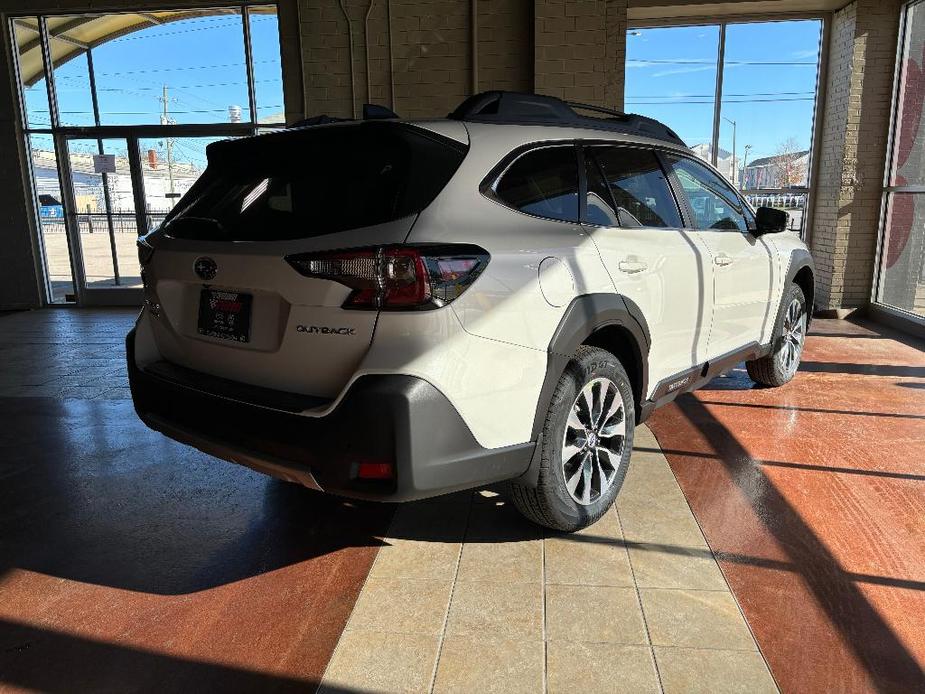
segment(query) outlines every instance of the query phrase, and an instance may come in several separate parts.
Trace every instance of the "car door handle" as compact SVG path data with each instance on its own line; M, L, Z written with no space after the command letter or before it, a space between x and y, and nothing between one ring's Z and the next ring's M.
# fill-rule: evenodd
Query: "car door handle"
M714 263L719 266L727 266L733 263L733 258L725 254L720 254L714 257Z
M623 260L618 263L619 270L625 273L630 274L638 273L646 270L648 267L647 263L639 260Z

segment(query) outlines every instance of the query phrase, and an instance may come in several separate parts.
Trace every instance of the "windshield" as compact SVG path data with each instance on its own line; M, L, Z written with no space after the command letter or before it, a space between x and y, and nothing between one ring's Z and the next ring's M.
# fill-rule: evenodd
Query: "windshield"
M162 229L165 234L174 238L240 241L281 240L307 238L389 222L421 211L436 197L458 168L468 148L457 142L415 127L396 123L365 123L342 126L307 128L238 141L218 143L208 149L209 165L204 175L186 195Z

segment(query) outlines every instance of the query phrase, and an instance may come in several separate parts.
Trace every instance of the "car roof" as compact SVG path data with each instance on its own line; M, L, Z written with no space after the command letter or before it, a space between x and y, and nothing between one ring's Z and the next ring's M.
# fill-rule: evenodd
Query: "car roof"
M578 127L574 126L560 125L481 122L471 121L458 121L450 119L426 119L399 121L410 125L426 129L464 142L457 127L461 124L465 126L465 132L473 143L477 140L480 146L495 146L500 150L511 151L528 145L558 141L580 141L635 145L670 150L689 155L694 154L689 148L665 140L638 135L616 132L606 128L596 128L584 125Z

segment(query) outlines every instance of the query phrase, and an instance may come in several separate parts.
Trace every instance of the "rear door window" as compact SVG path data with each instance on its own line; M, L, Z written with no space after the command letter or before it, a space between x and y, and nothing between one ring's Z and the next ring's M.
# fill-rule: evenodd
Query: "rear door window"
M389 123L365 123L354 125L306 128L210 146L208 170L184 198L163 228L172 237L235 241L281 240L307 238L385 223L420 212L437 196L458 168L468 148L450 139L409 126Z
M609 214L615 218L618 225L624 227L655 227L678 228L683 226L678 206L656 155L652 150L627 147L601 146L585 148L588 165L589 223L601 224L590 216L605 218L606 210L592 210L592 192L596 191L594 203L598 206L598 199L605 199L610 209ZM599 186L593 180L594 174L603 181ZM610 199L606 200L604 190L609 193Z
M540 148L524 154L511 165L496 184L494 192L497 199L509 207L531 215L565 221L578 222L579 207L577 153L573 145Z

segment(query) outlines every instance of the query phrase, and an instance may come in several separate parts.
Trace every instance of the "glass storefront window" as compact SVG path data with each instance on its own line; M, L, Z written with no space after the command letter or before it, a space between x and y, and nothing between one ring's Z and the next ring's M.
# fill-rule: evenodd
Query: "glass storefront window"
M684 27L648 28L628 31L625 88L625 109L658 119L670 127L704 160L711 161L718 45L720 30L718 26L692 26Z
M135 243L137 236L157 224L206 168L205 146L221 138L253 135L285 123L277 5L240 6L84 14L12 17L8 29L14 45L22 98L22 120L32 160L39 218L37 226L45 254L49 301L106 302L105 293L118 303L142 298ZM56 151L68 153L58 161Z
M887 213L882 251L882 271L879 301L883 303L925 318L925 194L907 193L895 193L890 196Z
M756 206L769 206L783 209L789 214L791 230L804 233L804 211L808 203L812 144L821 45L822 19L727 23L718 25L636 28L627 31L626 110L657 118L672 127L699 157L712 164ZM722 95L720 104L716 98L718 86Z
M285 108L283 102L282 78L278 19L276 6L259 6L248 8L251 38L254 78L254 86L257 114L256 121L261 124L285 124Z
M72 18L48 19L50 51L54 64L54 79L58 108L59 126L95 126L95 119L90 79L90 72L87 52L72 41L63 38L62 27L68 26L69 22L76 21Z
M75 293L74 281L70 260L69 242L67 234L57 158L52 136L35 134L29 137L28 141L31 154L34 186L39 215L39 225L47 277L53 303L72 301Z
M821 20L803 20L727 25L725 46L720 129L720 147L725 155L719 170L735 185L745 190L755 189L807 187L809 169L821 32Z
M899 73L896 95L889 186L885 191L885 216L883 222L879 278L876 297L878 302L925 319L925 119L922 112L925 99L925 1L908 4L905 10L904 33L900 44Z
M901 62L901 78L897 96L894 141L894 164L890 182L892 186L925 185L925 119L923 115L925 100L925 2L908 7L906 19L906 33Z
M51 120L46 81L44 77L44 67L40 36L39 21L37 17L22 17L13 20L13 35L16 46L17 58L22 90L22 95L25 112L24 117L28 128L51 128Z

